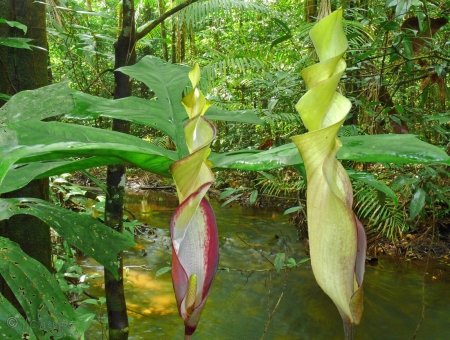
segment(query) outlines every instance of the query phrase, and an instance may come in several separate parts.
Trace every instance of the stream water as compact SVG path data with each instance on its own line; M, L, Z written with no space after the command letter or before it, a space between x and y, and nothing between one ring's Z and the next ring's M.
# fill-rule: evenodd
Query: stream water
M311 339L344 339L340 315L332 302L321 290L315 282L309 261L286 272L268 271L277 253L284 252L298 262L307 257L303 245L297 241L296 231L282 213L268 209L238 207L223 207L213 202L220 238L220 268L229 268L218 272L196 332L193 338L200 340L255 340L263 338L268 340ZM416 339L437 340L450 339L450 267L431 260L426 267L426 261L407 262L393 259L380 259L376 267L366 266L364 286L364 312L361 324L356 327L355 339L379 340L410 339L416 334ZM128 269L126 280L127 307L132 320L130 324L130 339L183 339L184 324L178 313L169 272L155 278L156 270L167 266L171 260L170 239L168 227L172 214L179 202L171 195L155 192L146 192L139 194L128 194L127 206L141 222L149 225L151 229L136 240L138 245L126 252L124 262ZM104 295L102 279L91 279L90 293L100 296ZM85 339L102 339L100 326L94 322ZM82 263L87 273L101 272L103 268L89 259ZM283 292L282 297L269 323L269 317Z

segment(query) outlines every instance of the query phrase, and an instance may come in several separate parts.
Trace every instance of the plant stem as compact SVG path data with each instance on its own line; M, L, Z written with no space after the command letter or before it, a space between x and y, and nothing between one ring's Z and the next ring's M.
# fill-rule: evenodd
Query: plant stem
M343 320L344 332L344 339L347 340L353 340L354 338L354 324L350 322L350 320L346 319L348 320Z

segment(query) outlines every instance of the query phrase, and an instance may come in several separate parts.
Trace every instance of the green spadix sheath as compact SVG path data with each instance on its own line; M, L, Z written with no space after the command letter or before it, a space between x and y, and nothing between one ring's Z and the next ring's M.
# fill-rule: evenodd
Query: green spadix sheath
M342 144L336 135L351 107L350 101L335 90L347 65L342 57L349 46L342 25L342 10L340 9L327 16L313 27L310 34L320 61L302 71L302 75L308 90L295 106L305 126L310 132L292 138L304 161L307 175L307 209L309 242L312 268L317 282L336 305L343 319L346 338L352 338L352 325L360 322L363 308L362 303L362 288L366 247L366 238L364 229L352 210L353 196L351 183L345 170L335 157Z

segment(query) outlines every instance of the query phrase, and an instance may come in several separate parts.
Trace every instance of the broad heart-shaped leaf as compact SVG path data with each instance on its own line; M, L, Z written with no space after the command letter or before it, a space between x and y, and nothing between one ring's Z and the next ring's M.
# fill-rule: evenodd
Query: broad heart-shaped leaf
M189 82L188 74L190 70L188 66L174 65L166 62L158 58L150 56L146 56L134 65L120 68L115 72L119 71L135 79L143 82L155 93L156 97L153 104L154 110L165 112L168 121L172 123L174 127L174 141L178 148L178 159L188 156L189 152L186 146L183 128L187 120L186 112L181 102L183 95L183 90L188 86Z
M416 136L407 134L398 135L390 134L385 135L369 135L346 137L341 138L343 146L339 151L337 155L338 159L362 162L373 162L407 164L443 164L450 165L450 157L441 149L435 146L419 140ZM211 153L209 159L213 164L213 170L228 169L237 169L255 171L265 171L291 165L296 165L304 163L293 143L289 143L266 151L248 150L244 150L222 154Z
M14 163L23 163L59 159L73 156L82 157L100 156L110 158L114 157L133 164L145 170L164 175L168 175L169 166L176 160L175 152L166 150L132 136L115 132L78 125L54 122L26 121L11 124L0 129L0 179L3 179L7 172Z
M0 294L0 325L2 332L2 338L7 339L25 339L28 334L28 339L33 340L37 339L31 327L21 315L7 299Z
M21 164L16 164L11 167L7 173L0 187L0 193L5 193L15 190L24 186L34 179L45 178L65 173L113 164L123 163L124 161L118 158L110 157L90 157L88 158L70 160L58 160L41 162L37 162Z
M17 244L6 238L0 237L0 273L17 298L25 313L32 330L39 339L79 339L83 334L83 327L79 323L76 314L51 273L41 264L24 253ZM0 321L2 333L14 323L13 318L19 313L1 314L10 319ZM19 316L16 328L19 333L28 332L31 328L23 325L23 321ZM27 337L16 336L10 339L26 339ZM2 303L6 309L11 310L12 306ZM33 334L29 333L30 339L34 339ZM22 329L19 325L25 327Z
M109 228L92 217L79 214L54 205L48 202L42 200L31 198L11 198L7 199L0 199L0 220L7 219L14 215L21 214L31 215L40 219L52 228L70 244L80 249L87 255L93 258L114 273L117 273L117 268L118 264L116 254L135 245L133 238L115 231Z

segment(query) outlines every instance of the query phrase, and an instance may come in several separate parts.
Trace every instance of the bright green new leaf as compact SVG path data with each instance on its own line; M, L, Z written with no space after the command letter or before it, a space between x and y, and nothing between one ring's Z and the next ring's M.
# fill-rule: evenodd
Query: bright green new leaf
M294 206L296 207L292 207L284 211L283 215L291 214L292 213L296 212L304 208L300 206Z
M9 21L5 19L1 18L0 19L0 24L4 24L3 23L8 25L11 27L15 27L22 30L25 35L27 32L27 26L16 21Z
M249 203L250 205L254 205L258 196L258 190L253 190L251 194L249 199Z
M421 211L423 208L425 204L426 194L425 190L421 188L418 188L416 192L414 194L410 204L410 213L409 220L413 220Z
M283 267L284 267L286 258L286 254L284 253L278 253L274 261L274 266L277 272L280 272Z

